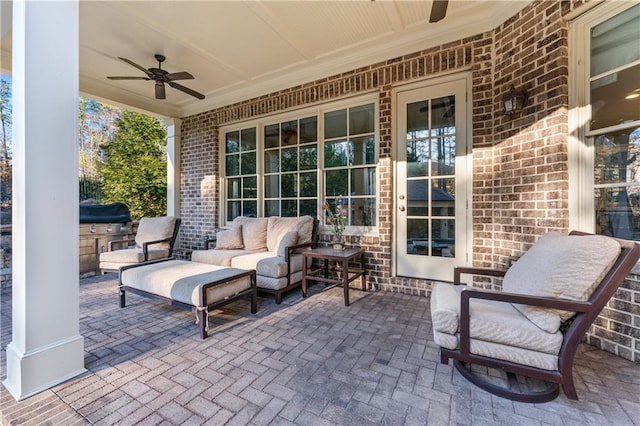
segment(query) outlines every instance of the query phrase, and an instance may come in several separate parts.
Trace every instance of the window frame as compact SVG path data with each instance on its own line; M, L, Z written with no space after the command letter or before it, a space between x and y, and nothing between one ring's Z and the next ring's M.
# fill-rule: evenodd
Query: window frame
M219 147L218 151L220 204L218 221L220 228L229 228L233 222L227 220L227 187L229 179L226 175L226 135L231 132L238 131L252 127L256 129L256 139L257 151L256 166L258 193L257 217L265 217L265 196L264 192L265 178L264 162L265 156L265 142L264 131L267 126L297 120L297 121L314 116L317 118L317 147L318 151L316 168L318 193L317 207L318 217L321 221L319 232L325 234L331 233L330 227L323 223L324 214L321 207L326 197L325 190L324 144L324 113L332 111L373 104L374 114L374 130L375 156L374 163L368 166L375 168L375 174L379 177L380 163L379 102L379 96L377 92L363 95L294 110L221 126L218 131ZM376 179L375 186L375 226L347 226L344 235L379 236L380 216L380 192L381 184L380 179Z
M597 136L621 130L640 126L640 120L592 130L589 126L591 115L590 95L591 67L591 29L636 5L636 2L603 2L596 5L571 21L569 34L570 62L569 84L568 139L569 200L569 228L592 233L596 233L595 188L594 180L595 152L595 140ZM637 64L637 60L629 64Z

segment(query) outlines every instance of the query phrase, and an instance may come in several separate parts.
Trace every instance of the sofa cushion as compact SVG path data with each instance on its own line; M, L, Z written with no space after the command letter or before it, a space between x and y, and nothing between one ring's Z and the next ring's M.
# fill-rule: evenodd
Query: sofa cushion
M244 249L243 239L242 232L242 225L238 225L226 230L217 232L216 237L216 250L227 250Z
M141 248L144 242L157 241L167 239L172 237L174 232L176 219L172 216L164 216L162 217L144 217L140 219L135 239L136 246ZM155 248L169 249L171 244L167 242L152 245Z
M127 248L129 249L124 249L104 252L100 253L100 262L119 263L137 263L144 262L144 254L142 248ZM150 248L148 251L148 260L153 260L163 258L169 256L169 250L167 249Z
M503 290L507 292L584 301L588 299L596 287L615 262L621 251L620 244L614 239L601 235L573 236L557 233L548 233L541 237L507 272L503 281ZM570 312L516 304L516 308L542 329L550 333L555 333L559 328L561 323L575 314Z
M207 250L196 250L192 252L191 260L195 262L223 266L231 266L231 260L235 257L253 253L257 253L246 250L218 250L211 249Z
M281 257L272 252L261 252L234 257L231 261L231 266L243 269L255 269L258 276L262 276L276 278L286 277L287 273L287 262ZM302 255L295 255L290 258L290 269L292 273L302 270Z
M298 239L298 235L297 231L288 231L282 235L278 243L277 250L277 255L285 259L287 251L287 247L296 245Z
M256 279L257 287L260 288L274 290L279 290L284 288L288 285L286 277L276 278L257 275ZM291 284L301 283L302 278L302 270L291 274Z
M297 231L298 235L297 243L301 244L313 241L312 240L313 226L314 220L312 217L307 215L308 216L294 217L277 217L273 216L268 218L267 237L267 251L277 252L279 241L283 234L290 231Z
M256 218L240 216L234 219L233 226L242 225L242 233L244 248L250 251L257 251L267 249L267 232L268 218Z

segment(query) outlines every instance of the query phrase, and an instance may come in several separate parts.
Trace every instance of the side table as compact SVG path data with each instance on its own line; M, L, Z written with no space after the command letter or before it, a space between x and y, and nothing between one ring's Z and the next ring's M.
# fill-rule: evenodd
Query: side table
M307 297L307 281L318 281L343 287L345 306L349 306L349 283L358 278L361 278L362 291L366 291L364 255L365 251L363 248L348 248L341 250L335 250L331 247L324 247L320 248L316 248L303 252L303 268L302 287L303 297ZM340 264L342 268L341 278L337 279L328 277L328 261L334 261ZM307 267L309 259L318 259L324 262L323 267L312 270ZM360 269L349 269L349 262L359 257Z

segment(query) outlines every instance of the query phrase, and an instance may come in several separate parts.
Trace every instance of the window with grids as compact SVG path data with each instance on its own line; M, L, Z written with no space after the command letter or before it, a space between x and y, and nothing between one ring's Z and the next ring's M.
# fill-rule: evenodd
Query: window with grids
M324 117L324 191L327 201L333 210L339 199L349 213L348 226L376 226L376 156L374 103L360 106L325 112Z
M223 162L222 191L222 225L228 225L236 216L275 216L292 217L308 215L322 219L321 207L325 200L335 207L336 200L341 199L349 214L348 227L366 227L365 232L370 232L376 225L376 199L377 191L376 172L377 158L375 104L371 102L340 109L321 109L305 114L275 121L256 121L239 130L232 128L227 131L221 129L221 139L225 141L220 157Z
M318 123L317 116L267 125L264 128L264 216L281 216L294 217L305 215L317 216L318 198L318 175L317 171L318 155Z
M257 152L256 128L252 127L236 131L225 133L225 165L226 187L226 221L231 221L238 216L258 216L258 207Z

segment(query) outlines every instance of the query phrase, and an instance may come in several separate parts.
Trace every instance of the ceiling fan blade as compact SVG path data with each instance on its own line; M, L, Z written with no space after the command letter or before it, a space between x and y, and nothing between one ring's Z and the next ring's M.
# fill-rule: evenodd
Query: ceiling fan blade
M155 98L158 99L164 99L166 98L165 87L163 83L158 81L156 81L155 86Z
M448 4L448 0L433 0L429 21L430 23L434 23L440 21L445 17L447 10Z
M122 57L118 57L118 59L119 59L140 70L150 77L153 77L153 75L145 68L128 59Z
M179 80L190 79L194 79L194 76L187 72L179 72L175 73L170 73L165 75L166 80Z
M201 100L205 98L205 95L202 94L186 87L174 82L170 81L168 83L171 87L184 92Z
M147 77L143 77L125 76L107 76L108 79L113 80L151 80Z

